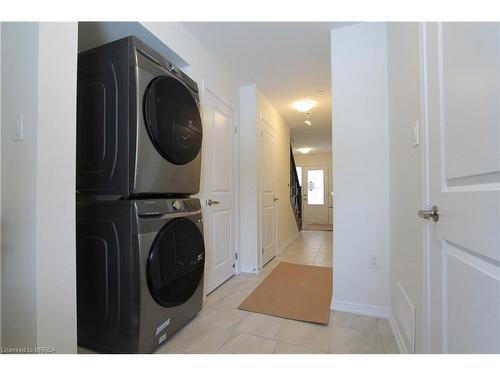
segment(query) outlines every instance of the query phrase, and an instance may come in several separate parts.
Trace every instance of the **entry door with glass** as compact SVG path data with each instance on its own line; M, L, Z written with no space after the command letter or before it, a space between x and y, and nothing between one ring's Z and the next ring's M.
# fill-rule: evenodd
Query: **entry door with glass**
M302 177L303 209L303 224L309 224L313 223L322 224L329 224L328 213L328 168L325 166L310 166L308 167L302 167L301 173Z

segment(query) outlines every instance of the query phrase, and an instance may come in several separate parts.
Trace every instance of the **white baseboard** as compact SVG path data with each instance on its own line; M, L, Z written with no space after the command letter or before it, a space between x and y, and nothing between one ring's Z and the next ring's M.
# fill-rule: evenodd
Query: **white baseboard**
M278 249L278 255L287 247L292 243L299 237L300 233L300 231L294 235L283 243Z
M401 332L397 324L394 316L392 312L390 312L389 317L389 322L395 338L396 343L401 354L408 354L409 352L402 337Z
M351 313L355 314L388 319L390 312L389 308L378 306L368 305L336 300L334 299L331 305L331 310Z
M390 309L384 307L360 304L343 301L333 300L331 306L331 310L351 313L355 314L388 319L393 333L395 338L396 343L401 354L408 354L409 352L406 346L404 341L400 330Z

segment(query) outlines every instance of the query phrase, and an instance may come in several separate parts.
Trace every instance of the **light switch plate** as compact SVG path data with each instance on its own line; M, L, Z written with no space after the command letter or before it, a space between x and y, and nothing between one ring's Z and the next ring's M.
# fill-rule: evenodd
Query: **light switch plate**
M375 254L372 254L368 255L368 269L380 269L379 257Z
M418 120L414 123L413 127L412 132L413 130L413 136L412 143L413 147L418 147L419 145L419 122Z
M19 141L23 140L23 115L18 115L16 118L13 140L15 141Z

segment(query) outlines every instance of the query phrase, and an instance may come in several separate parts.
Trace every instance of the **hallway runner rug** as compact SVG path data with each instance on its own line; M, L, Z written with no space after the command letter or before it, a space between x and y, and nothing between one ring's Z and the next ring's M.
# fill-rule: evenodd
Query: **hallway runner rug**
M327 267L311 266L285 262L280 262L264 281L256 288L238 308L243 310L297 320L323 324L327 325L329 321L332 292L333 268Z
M303 230L318 231L333 231L333 224L320 224L313 223L309 224L304 224L302 228Z

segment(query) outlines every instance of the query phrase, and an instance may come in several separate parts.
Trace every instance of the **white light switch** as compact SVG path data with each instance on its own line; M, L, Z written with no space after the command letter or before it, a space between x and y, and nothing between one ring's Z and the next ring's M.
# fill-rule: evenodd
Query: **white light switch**
M23 115L18 115L16 118L16 122L14 132L13 140L15 141L19 141L23 140Z
M419 144L419 122L418 120L414 123L413 128L413 136L412 143L413 147L417 147Z
M378 255L372 254L371 253L368 257L368 262L369 260L368 267L370 269L380 269L379 259Z

